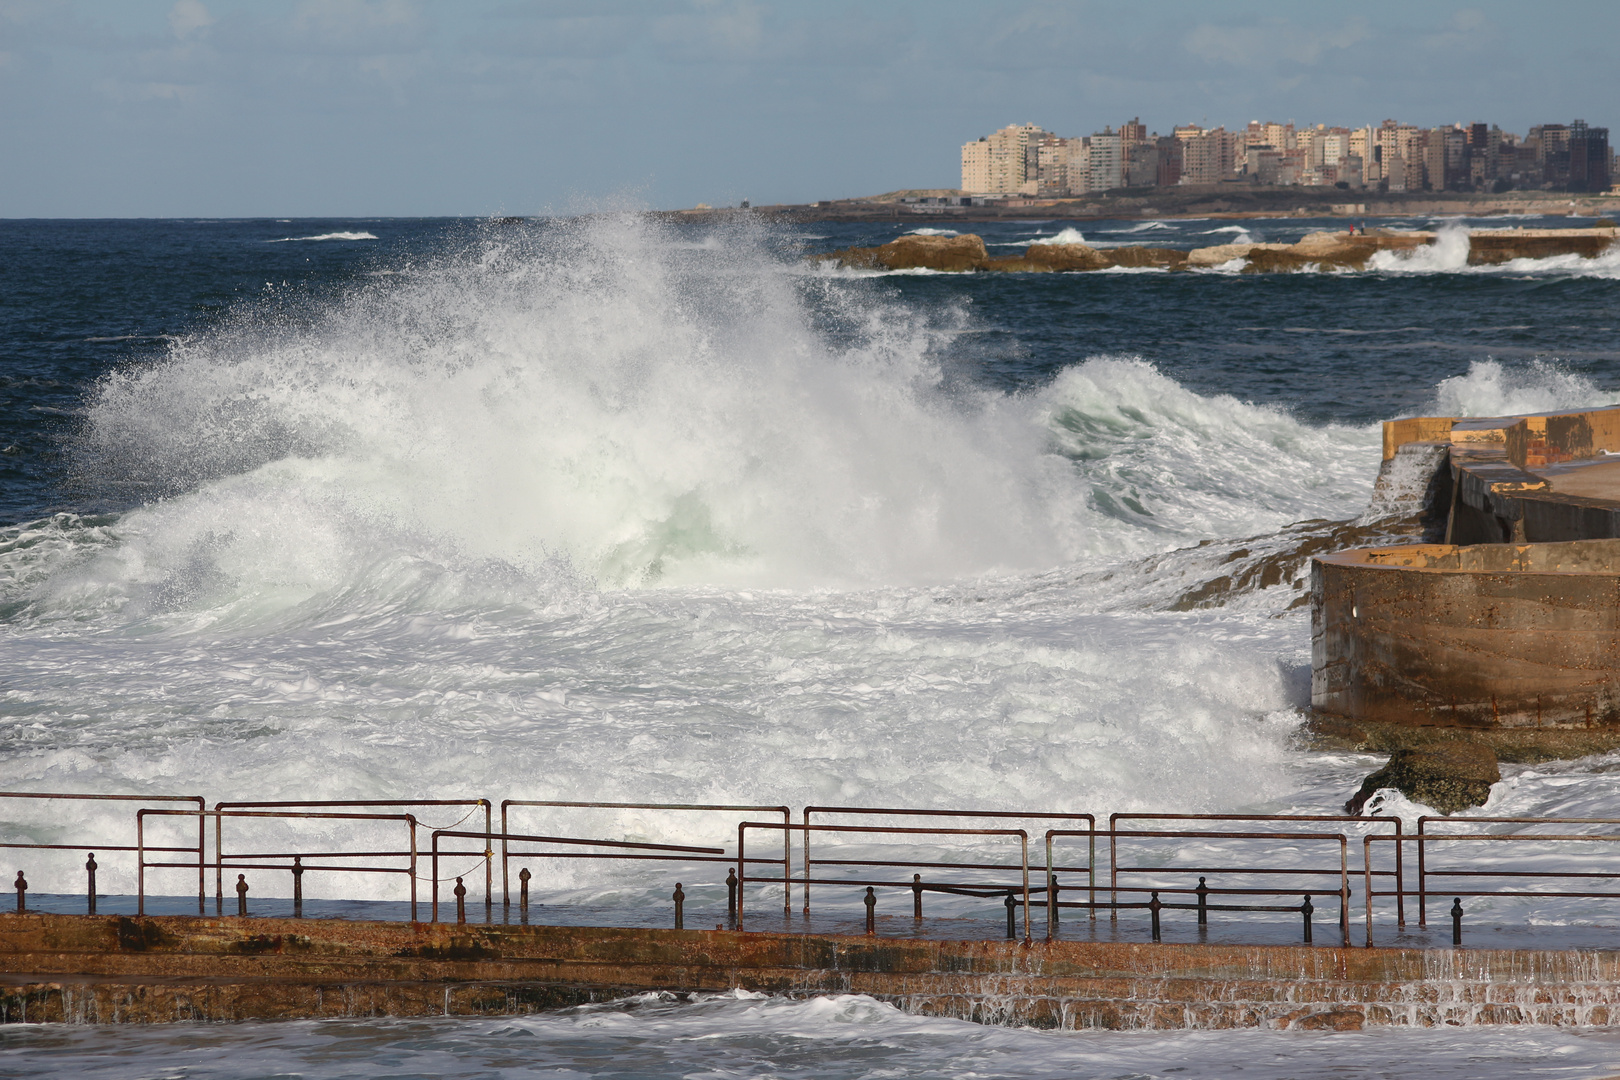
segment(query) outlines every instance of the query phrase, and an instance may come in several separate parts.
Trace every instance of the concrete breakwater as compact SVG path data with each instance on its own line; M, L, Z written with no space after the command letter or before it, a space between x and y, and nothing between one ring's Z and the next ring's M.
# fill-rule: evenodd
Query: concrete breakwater
M1620 1007L1620 952L1562 951L916 940L858 936L716 931L183 917L140 918L11 914L0 916L0 1022L136 1023L332 1017L520 1014L651 991L722 992L736 989L797 995L861 992L917 1013L1053 1028L1159 1029L1428 1027L1484 1024L1607 1025Z
M1330 719L1403 728L1461 728L1489 741L1565 743L1573 756L1620 744L1620 408L1493 418L1422 417L1388 422L1384 434L1385 466L1420 455L1437 469L1427 488L1444 506L1443 543L1352 550L1319 557L1313 562L1313 709Z
M1081 243L1034 243L1020 255L990 256L981 237L972 233L952 236L906 235L878 247L854 247L810 257L849 268L889 270L925 269L943 272L1069 272L1124 268L1151 268L1175 270L1229 266L1248 272L1285 272L1321 268L1365 270L1378 252L1410 253L1435 244L1441 233L1376 231L1363 233L1324 231L1311 233L1296 243L1231 243L1192 249L1140 246L1097 248ZM1517 259L1537 259L1565 255L1594 258L1611 249L1617 236L1614 226L1588 229L1510 229L1473 231L1466 236L1468 265L1497 265Z

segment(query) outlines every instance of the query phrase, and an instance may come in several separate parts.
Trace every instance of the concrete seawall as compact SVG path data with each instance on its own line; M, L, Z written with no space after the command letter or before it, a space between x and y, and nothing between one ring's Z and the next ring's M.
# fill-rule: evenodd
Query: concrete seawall
M1384 432L1385 463L1410 450L1444 448L1437 460L1444 474L1430 489L1445 492L1444 544L1353 550L1314 559L1312 576L1313 646L1312 706L1322 717L1399 727L1464 728L1479 732L1544 732L1549 745L1568 733L1570 754L1590 753L1620 742L1620 407L1563 413L1491 418L1422 417L1388 422Z
M327 1017L519 1014L650 991L725 991L737 988L790 994L863 993L918 1013L1055 1028L1157 1029L1258 1027L1335 1029L1482 1024L1606 1025L1620 1006L1620 952L921 940L770 933L219 918L142 918L9 914L0 917L0 1020L10 1022L136 1023Z

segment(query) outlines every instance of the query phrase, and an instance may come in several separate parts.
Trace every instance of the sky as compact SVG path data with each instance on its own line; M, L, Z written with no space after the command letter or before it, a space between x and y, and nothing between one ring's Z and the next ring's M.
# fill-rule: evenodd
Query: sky
M1430 0L1277 3L1240 0L1012 0L6 0L0 0L0 217L382 216L564 213L593 207L798 202L958 184L961 145L1006 124L1031 122L1062 135L1084 135L1135 117L1163 134L1177 123L1241 125L1255 119L1356 126L1392 118L1425 126L1486 121L1521 134L1532 124L1579 119L1620 129L1615 53L1620 43L1620 1L1447 3Z

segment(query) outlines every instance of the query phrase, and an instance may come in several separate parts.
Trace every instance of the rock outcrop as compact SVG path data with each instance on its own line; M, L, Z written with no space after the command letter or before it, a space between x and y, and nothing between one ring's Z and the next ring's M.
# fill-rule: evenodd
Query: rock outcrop
M954 236L906 235L879 247L856 247L810 257L857 269L926 269L949 272L1061 272L1092 271L1118 267L1174 269L1222 267L1240 260L1244 273L1287 272L1323 268L1365 270L1374 254L1382 251L1409 252L1432 244L1439 235L1433 232L1353 232L1317 231L1294 243L1230 243L1188 250L1136 246L1100 249L1083 244L1031 244L1022 255L990 257L981 238L971 233ZM1615 244L1617 232L1612 225L1594 229L1517 229L1473 231L1469 236L1468 264L1475 265L1500 264L1514 259L1572 255L1594 259Z
M1454 741L1395 750L1384 767L1369 776L1345 807L1347 813L1359 814L1368 800L1379 790L1392 788L1400 791L1410 799L1449 814L1486 803L1492 786L1501 779L1497 757L1490 747L1471 742Z

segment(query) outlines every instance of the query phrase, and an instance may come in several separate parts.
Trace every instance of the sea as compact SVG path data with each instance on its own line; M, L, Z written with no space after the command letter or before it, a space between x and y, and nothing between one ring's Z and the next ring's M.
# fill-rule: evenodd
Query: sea
M1299 736L1309 699L1308 551L1328 536L1361 543L1394 534L1396 511L1373 501L1382 420L1407 415L1490 415L1620 403L1620 254L1466 265L1470 228L1590 226L1581 218L1359 219L1366 227L1439 230L1437 245L1357 272L1121 271L1042 275L849 272L806 256L918 232L976 231L996 254L1044 241L1194 247L1237 240L1290 241L1343 219L785 223L737 212L697 222L606 212L545 220L396 219L0 221L0 789L248 799L513 799L1079 811L1334 813L1381 757L1314 749ZM1602 1077L1620 1070L1614 1029L1490 1028L1364 1031L1043 1032L920 1017L863 996L800 999L740 994L641 997L530 1017L0 1029L0 1074L39 1077L1209 1077ZM1620 817L1620 756L1505 767L1484 814ZM35 842L128 828L126 810L89 803L47 810L0 806L2 839ZM603 864L552 882L558 895L626 913L667 892ZM702 830L670 819L597 812L593 835L693 844ZM306 897L397 903L400 880L308 875ZM79 853L27 855L36 890L74 892ZM1519 914L1551 923L1620 918L1601 906ZM102 889L133 894L134 866L108 855Z

